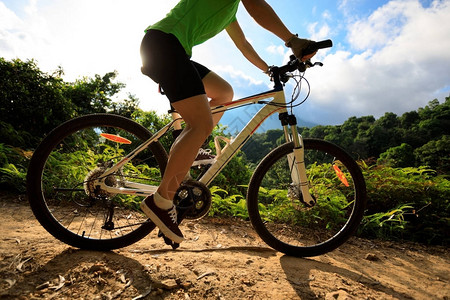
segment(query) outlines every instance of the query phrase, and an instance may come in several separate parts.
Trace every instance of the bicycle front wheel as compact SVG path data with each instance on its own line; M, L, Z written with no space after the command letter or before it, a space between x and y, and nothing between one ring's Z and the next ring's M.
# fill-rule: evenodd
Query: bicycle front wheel
M364 179L360 169L355 161L341 148L331 143L322 140L312 139L304 139L304 158L310 193L317 202L311 205L303 202L300 186L293 184L291 177L291 171L295 163L293 156L293 143L284 144L275 149L264 158L256 169L251 179L248 190L247 201L250 220L259 236L270 246L279 251L292 256L304 257L320 255L335 249L344 243L356 230L363 216L366 199L366 188Z
M138 208L143 197L136 194L111 194L94 184L96 179L102 176L103 172L117 162L152 135L146 128L131 120L120 116L108 114L96 114L79 117L62 124L45 137L32 156L27 176L27 194L33 213L44 228L57 239L78 248L98 250L109 250L127 246L146 236L154 227L153 223L148 221L146 216ZM110 187L123 188L126 181L158 186L167 161L167 153L157 141L140 153L133 159L126 162L120 170L108 176L105 181Z

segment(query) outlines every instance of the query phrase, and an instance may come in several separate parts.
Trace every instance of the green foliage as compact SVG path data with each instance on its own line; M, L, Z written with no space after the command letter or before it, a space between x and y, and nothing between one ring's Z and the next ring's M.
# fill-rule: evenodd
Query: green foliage
M172 119L168 114L164 115L159 115L154 111L144 111L140 109L136 109L130 118L139 123L150 130L150 132L155 133L169 123ZM168 154L171 146L174 140L171 134L165 134L163 138L159 140L166 150Z
M285 142L283 132L282 130L277 130L273 129L263 133L254 133L248 142L243 148L242 150L245 154L247 160L255 165L258 162L274 148L279 145Z
M259 206L263 219L269 221L287 223L293 223L303 227L316 228L331 228L335 229L346 222L347 216L347 208L349 204L346 196L349 191L336 177L335 172L329 172L334 169L330 163L324 163L319 165L312 165L308 167L310 183L314 195L318 201L313 208L307 209L297 200L293 200L288 197L286 188L278 189L274 188L272 189L260 188L259 193L260 202ZM263 186L279 186L278 182L269 177L272 175L269 172L263 180ZM290 182L290 178L284 180L279 178L279 182ZM279 174L279 170L274 170L274 173ZM280 176L273 174L278 177Z
M405 215L413 215L413 205L405 204L387 212L381 212L366 216L361 226L360 231L362 231L367 235L372 237L383 238L391 238L391 239L395 237L403 239L405 238L404 234L408 223L405 219Z
M0 168L0 171L1 185L6 187L7 188L17 191L21 193L25 192L25 185L24 185L26 177L26 170L22 168L18 168L13 164L6 164L5 167Z
M394 167L406 167L415 165L415 159L413 151L414 151L412 147L409 144L403 143L399 146L390 148L385 152L381 154L378 163Z
M15 148L4 144L0 144L0 188L8 190L16 191L20 193L24 193L26 188L25 186L26 172L28 164L29 159L33 153L24 151L19 148Z
M0 119L5 123L10 124L18 132L28 132L33 139L27 140L25 145L20 145L13 141L15 146L24 146L28 147L36 145L38 138L64 121L74 116L73 110L74 106L63 94L64 84L61 78L46 74L40 71L34 61L30 61L24 62L17 59L9 62L0 57ZM1 136L2 141L7 136Z
M426 106L399 116L389 112L377 120L372 116L352 117L339 126L318 126L311 128L298 128L303 137L316 137L331 141L345 148L356 158L368 159L361 164L368 187L368 203L367 212L360 230L360 235L367 237L400 238L422 242L448 245L450 228L450 183L448 179L450 172L450 96L442 103L434 99ZM61 77L63 73L61 68L53 74L46 74L39 70L35 61L7 60L0 57L0 188L14 190L21 193L25 191L25 177L31 152L22 149L33 149L45 134L64 121L82 114L101 112L117 113L134 119L154 133L170 121L169 115L158 116L155 112L144 112L138 108L138 99L132 95L120 102L112 99L125 85L115 82L116 73L112 72L92 78L85 77L74 82L65 82ZM284 142L283 130L270 130L264 133L255 133L242 152L233 159L215 180L212 187L213 203L211 214L215 215L248 218L244 196L254 165L275 146ZM77 181L86 177L85 170L73 166L88 163L89 159L81 159L81 153L55 153L48 161L56 181L58 174L72 174ZM283 220L290 212L291 203L283 191L277 190L260 190L261 196L277 200L269 205L261 204L260 209L265 219ZM326 210L330 220L319 220L314 210L302 216L297 222L310 225L316 222L327 222L331 224L341 218L339 214L345 202L336 197L333 203L320 203L318 209ZM158 170L145 165L139 165L127 171L150 179ZM119 155L118 149L104 146L103 152L90 155L92 163L102 155ZM168 133L161 141L168 151L174 139ZM220 126L213 131L212 138L218 135L225 136L224 128ZM213 140L208 145L214 150ZM125 195L123 201L129 201ZM378 159L378 164L372 163Z
M448 175L448 170L450 170L450 135L444 135L438 140L434 140L430 141L418 149L414 150L414 155L421 165L425 165L433 169L438 170L439 173L443 173Z
M10 61L0 58L0 140L14 146L25 148L34 148L45 134L63 122L76 116L92 113L106 112L119 113L130 117L137 106L138 100L132 96L123 101L113 101L112 97L120 91L125 85L121 83L113 82L118 73L114 72L107 73L103 76L97 75L92 78L85 77L72 83L64 81L61 76L64 72L60 69L52 75L41 72L34 60L24 62L18 59ZM11 137L12 128L17 134Z
M390 239L402 239L431 244L449 245L450 240L448 234L450 230L450 181L442 176L436 176L435 171L424 167L416 168L394 168L382 165L370 167L362 162L361 163L368 189L368 204L366 213L359 230L359 235L363 237ZM346 218L342 214L347 203L345 198L340 196L340 188L336 187L335 194L329 196L330 201L319 201L315 208L296 215L292 202L288 198L285 190L266 190L261 188L259 192L261 199L259 207L262 218L268 221L294 221L299 225L312 227L316 224L329 227L342 222ZM236 216L248 218L245 208L245 200L243 196L229 193L224 189L215 186L211 188L213 199L213 204L210 214L216 216ZM331 184L331 179L326 176L327 165L314 168L312 177L320 179L324 185Z
M2 143L4 143L8 145L24 145L33 144L33 143L36 139L28 132L24 130L16 130L11 124L1 121L0 122L0 136Z
M218 175L211 184L219 186L225 189L231 194L246 195L246 188L252 174L252 170L242 152L239 152L227 165Z
M248 215L245 198L241 195L233 195L229 196L229 192L216 186L212 186L210 189L212 197L212 205L211 209L209 213L210 216L225 216L230 217L230 216L243 218L244 219L248 219Z
M356 159L377 159L381 157L380 162L399 167L412 167L427 166L434 169L440 174L450 175L450 170L448 160L450 153L449 139L450 133L450 97L446 97L445 101L441 104L437 99L430 101L428 105L415 111L406 112L401 117L389 112L377 120L373 116L351 117L341 125L333 126L329 125L325 126L320 125L312 128L301 127L297 129L303 137L321 138L334 143L344 148ZM255 164L281 141L283 134L283 130L271 130L266 133L256 133L249 142L249 146L244 146L243 151L250 162Z
M362 228L361 235L368 236L391 238L401 238L421 242L439 244L446 244L450 242L448 234L450 230L450 181L444 176L436 176L436 172L426 167L412 168L396 168L380 165L369 167L363 165L363 171L366 181L368 196L368 202L366 216ZM382 223L384 227L380 227L378 232L374 230L376 224L391 217L394 216L390 220ZM394 223L394 221L398 223L388 225L385 223Z

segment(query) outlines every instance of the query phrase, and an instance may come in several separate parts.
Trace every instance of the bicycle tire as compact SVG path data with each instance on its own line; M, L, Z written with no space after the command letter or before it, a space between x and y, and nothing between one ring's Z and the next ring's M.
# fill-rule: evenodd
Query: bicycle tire
M94 250L112 250L130 245L146 236L155 226L138 209L141 197L118 195L102 195L96 198L89 192L98 188L91 185L92 180L86 179L94 177L97 169L110 161L117 161L126 150L131 150L151 137L151 133L143 126L127 118L110 114L93 114L76 118L63 123L48 134L36 149L31 159L27 175L27 195L33 213L42 226L54 237L65 243L78 248ZM118 185L121 179L139 172L140 176L145 176L146 180L159 180L167 163L167 153L159 142L154 142L133 160L125 165L121 174L115 174L107 179ZM106 139L99 134L103 132L120 135L129 140L132 145L122 144ZM151 172L155 178L151 178L143 172Z
M335 249L347 241L356 230L363 217L366 201L366 187L364 178L358 165L343 149L331 143L316 139L304 139L305 163L310 193L315 197L316 203L312 208L301 202L302 196L292 196L291 178L287 156L293 152L294 147L293 143L286 143L271 151L258 165L250 181L247 196L247 203L250 221L258 235L271 247L290 256L305 257L321 255ZM342 172L345 178L339 179L338 172Z

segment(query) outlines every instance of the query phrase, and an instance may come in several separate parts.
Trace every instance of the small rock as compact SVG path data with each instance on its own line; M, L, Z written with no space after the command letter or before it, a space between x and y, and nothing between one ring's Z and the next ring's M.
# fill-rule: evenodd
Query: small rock
M377 255L372 253L368 253L365 258L366 260L373 261L379 261L380 259Z
M169 290L176 289L178 287L178 283L173 279L168 279L161 282L161 287L164 289Z
M184 289L188 289L193 286L193 283L188 281L187 282L183 282L179 285Z
M106 272L106 267L104 265L100 264L99 265L98 263L93 265L89 268L88 272L91 273L99 272L103 273Z
M355 299L345 291L341 290L325 294L325 300L350 300Z

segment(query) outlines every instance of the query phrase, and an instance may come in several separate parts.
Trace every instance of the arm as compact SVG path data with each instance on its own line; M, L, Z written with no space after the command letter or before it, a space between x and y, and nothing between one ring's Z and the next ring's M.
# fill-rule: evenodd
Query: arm
M238 22L234 20L226 29L227 33L233 41L236 46L247 59L253 64L264 72L268 71L268 66L265 62L257 53L252 46L246 39L244 34Z
M285 42L287 42L294 34L290 32L272 8L266 1L262 0L242 0L243 5L247 11L254 19L258 24L267 30L271 32L277 36Z
M309 45L310 41L304 39L300 39L290 31L284 24L269 4L264 0L241 0L244 6L247 11L254 19L258 24L267 30L271 32L277 36L285 42L285 45L291 48L296 57L304 61L313 57L315 53L309 55L303 56L302 51Z

